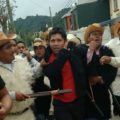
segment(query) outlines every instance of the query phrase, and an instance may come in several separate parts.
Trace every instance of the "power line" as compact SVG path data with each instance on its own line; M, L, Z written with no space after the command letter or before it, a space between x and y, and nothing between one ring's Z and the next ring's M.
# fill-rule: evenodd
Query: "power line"
M73 3L75 3L75 0L69 0L64 8L68 8L72 6Z
M32 0L30 1L35 5L40 8L43 8L44 9L41 5Z

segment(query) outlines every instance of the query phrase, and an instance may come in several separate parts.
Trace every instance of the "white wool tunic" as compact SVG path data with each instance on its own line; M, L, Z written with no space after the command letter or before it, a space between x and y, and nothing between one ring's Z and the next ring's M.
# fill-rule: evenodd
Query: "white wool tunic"
M24 60L22 60L16 59L18 60L13 60L15 61L11 64L11 69L10 69L4 65L0 64L0 74L1 76L4 80L6 84L7 89L10 91L19 91L25 93L32 93L31 87L30 84L32 79L33 73L30 66L28 62ZM13 100L13 106L11 111L9 112L11 113L15 113L20 112L26 109L27 108L29 108L32 103L33 103L33 99L28 99L25 101L19 101ZM35 120L35 118L32 111L30 110L32 109L29 109L23 113L18 115L17 114L15 115L10 114L4 119L7 120Z
M110 64L115 67L118 67L118 71L115 79L112 84L112 87L111 85L114 94L120 96L120 41L118 37L115 38L110 40L106 45L107 46L112 50L115 56L116 57L110 57L112 58Z

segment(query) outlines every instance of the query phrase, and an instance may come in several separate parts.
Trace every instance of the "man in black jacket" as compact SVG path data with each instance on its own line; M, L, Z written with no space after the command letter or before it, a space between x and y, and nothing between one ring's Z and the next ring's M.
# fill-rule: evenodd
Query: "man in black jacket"
M47 64L49 65L45 66L43 70L44 74L48 76L50 80L51 88L55 90L56 89L71 89L72 91L73 92L66 94L56 95L55 94L53 103L54 105L54 109L55 115L57 120L83 120L84 118L84 98L86 91L86 75L84 67L80 58L77 56L71 51L69 51L65 48L67 48L66 42L67 44L66 34L62 29L58 28L53 28L49 35L49 46L47 49L45 56L45 61L49 63Z

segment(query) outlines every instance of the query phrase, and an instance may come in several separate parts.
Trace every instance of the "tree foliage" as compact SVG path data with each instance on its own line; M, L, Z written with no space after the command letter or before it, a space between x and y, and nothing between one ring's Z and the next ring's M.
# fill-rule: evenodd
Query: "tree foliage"
M34 34L39 32L42 31L44 32L45 31L49 28L47 27L51 27L51 20L50 16L41 16L37 15L35 16L27 16L25 19L19 18L15 21L16 30L17 34L19 34L25 43L29 46L31 43L31 42L34 38L35 37ZM56 14L53 18L53 25L55 28L55 26L64 28L64 26L63 21L61 17L70 9L67 8L65 9L64 9L60 11L57 13Z
M6 33L7 33L7 25L8 15L7 11L6 2L5 0L0 0L0 23L2 26L3 31Z
M49 28L51 24L50 21L51 23L51 18L48 16L41 16L37 15L35 16L28 16L24 19L20 18L15 21L15 24L17 33L24 33L33 32L46 31L48 26ZM53 25L55 26L64 27L63 22L61 17L70 9L68 8L64 9L63 9L57 13L56 14L53 18ZM45 26L48 25L47 27Z
M45 31L46 29L46 24L48 24L49 26L50 22L50 17L46 16L41 16L35 15L37 16L28 16L24 19L20 18L15 21L15 24L17 33L23 33L34 32Z

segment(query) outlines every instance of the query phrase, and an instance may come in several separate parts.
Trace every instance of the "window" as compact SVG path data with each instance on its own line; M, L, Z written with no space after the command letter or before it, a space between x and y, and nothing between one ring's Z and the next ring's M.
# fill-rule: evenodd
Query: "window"
M118 4L117 0L114 0L114 11L117 11L118 9Z

